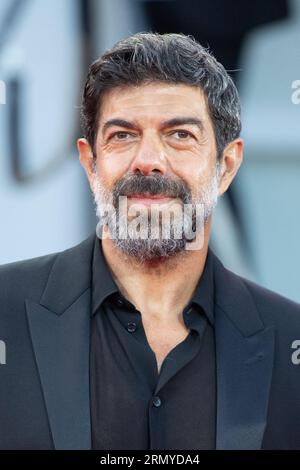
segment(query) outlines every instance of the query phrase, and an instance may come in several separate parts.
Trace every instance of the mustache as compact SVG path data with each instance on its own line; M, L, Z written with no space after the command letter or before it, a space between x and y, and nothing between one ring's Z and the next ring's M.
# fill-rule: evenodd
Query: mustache
M191 190L185 182L181 180L175 180L160 174L154 174L147 176L140 174L129 174L119 180L114 186L112 192L114 205L116 206L119 196L130 196L137 193L140 194L146 193L154 196L159 195L167 197L172 197L181 199L185 205L191 201Z

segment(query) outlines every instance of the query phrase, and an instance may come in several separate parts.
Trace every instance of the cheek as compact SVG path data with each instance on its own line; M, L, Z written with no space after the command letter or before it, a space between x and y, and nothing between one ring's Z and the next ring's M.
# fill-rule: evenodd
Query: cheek
M130 165L131 160L132 156L132 149L129 148L124 151L119 148L113 148L109 145L103 145L101 141L98 141L97 146L97 157L98 167L99 171L102 171L102 174L108 176L109 179L114 178L114 175L119 175L123 176L127 172Z
M193 190L206 183L210 177L212 172L212 164L211 160L207 158L199 159L199 158L194 161L195 162L189 161L182 162L182 164L177 166L173 165L172 171L176 176L186 182L187 185Z
M107 188L111 188L114 184L114 183L120 179L126 174L127 170L127 166L125 163L124 158L116 158L116 155L112 158L101 158L101 156L97 158L97 168L98 172Z

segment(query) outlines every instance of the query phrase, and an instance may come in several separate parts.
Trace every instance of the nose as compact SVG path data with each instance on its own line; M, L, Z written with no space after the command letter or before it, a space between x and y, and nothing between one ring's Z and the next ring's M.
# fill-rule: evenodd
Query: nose
M152 173L157 173L166 174L167 170L167 161L165 157L161 142L153 134L148 136L143 136L138 148L136 150L130 169L133 174L140 173L146 176Z

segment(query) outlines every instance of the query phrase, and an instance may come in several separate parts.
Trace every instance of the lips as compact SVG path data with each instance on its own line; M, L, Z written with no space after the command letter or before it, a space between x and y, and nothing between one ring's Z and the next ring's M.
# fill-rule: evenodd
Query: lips
M159 204L166 203L172 200L174 200L174 197L168 196L166 196L162 194L156 194L154 195L149 193L145 193L141 194L137 193L135 194L131 194L128 198L131 202L135 203L139 203L147 205L153 204L154 203Z
M136 198L143 199L141 198L154 199L162 199L166 198L170 199L171 197L163 194L159 194L143 193L134 193L130 195L127 197L132 198Z

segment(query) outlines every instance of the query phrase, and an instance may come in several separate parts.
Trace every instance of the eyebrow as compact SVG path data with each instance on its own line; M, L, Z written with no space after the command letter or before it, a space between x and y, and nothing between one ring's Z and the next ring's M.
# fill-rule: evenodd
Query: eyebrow
M134 123L120 118L116 118L108 120L104 123L102 131L102 134L105 134L104 133L108 128L116 126L125 128L130 129L136 129L137 127Z
M204 128L202 120L198 118L192 117L186 116L188 117L176 117L169 120L167 120L162 123L162 127L165 128L178 126L183 125L196 125L202 132Z
M202 120L197 118L193 117L186 116L188 117L176 117L162 122L161 126L163 129L166 128L178 126L183 125L196 125L202 132L204 128ZM124 119L119 118L115 118L109 120L104 123L102 130L102 135L109 128L115 126L122 127L127 129L136 130L138 126L134 122L128 121Z

